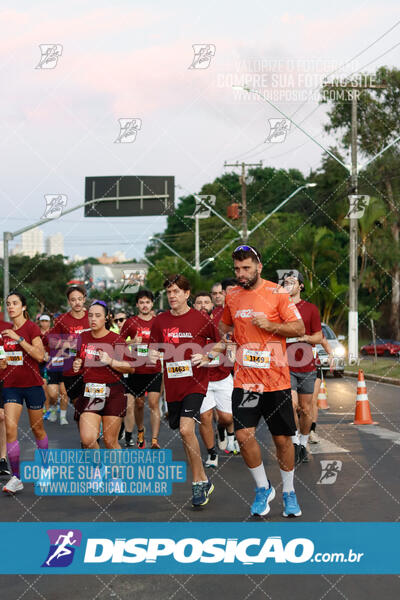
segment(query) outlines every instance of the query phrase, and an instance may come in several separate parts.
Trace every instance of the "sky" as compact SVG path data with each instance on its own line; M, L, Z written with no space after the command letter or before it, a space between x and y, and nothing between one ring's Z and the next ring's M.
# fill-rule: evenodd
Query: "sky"
M183 1L73 0L53 2L21 0L1 3L0 68L4 87L0 99L0 140L2 160L0 187L0 230L13 232L42 219L46 194L65 194L68 209L83 202L85 177L107 175L174 175L176 196L199 192L203 184L224 173L224 161L258 162L278 168L297 168L306 174L320 165L323 150L292 124L281 142L268 140L274 121L284 112L326 148L334 141L323 129L327 108L318 105L318 86L325 75L344 75L362 70L373 73L379 65L400 66L400 47L391 49L398 41L399 27L378 39L399 20L398 2L337 1L333 4L282 0L276 3L254 0L236 4L229 0L193 2ZM87 219L81 209L42 226L45 236L61 231L65 237L65 255L97 256L122 250L128 258L141 259L150 236L165 229L166 216L151 217ZM120 133L119 119L140 119L140 129L124 143L116 143ZM57 58L48 69L40 67L43 44L56 45ZM192 68L197 45L209 45L210 58ZM257 96L231 87L245 84L263 93L276 107Z

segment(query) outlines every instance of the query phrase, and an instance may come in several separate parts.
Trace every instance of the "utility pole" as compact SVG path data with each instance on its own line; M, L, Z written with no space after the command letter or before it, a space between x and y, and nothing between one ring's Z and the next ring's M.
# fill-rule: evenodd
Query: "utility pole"
M357 101L361 90L383 88L387 86L378 84L374 85L347 82L342 84L325 84L324 88L347 89L351 90L351 175L352 193L350 199L349 222L349 303L348 326L348 355L349 361L358 359L358 289L359 285L358 280L358 224L357 207L358 185L357 146Z
M245 243L248 239L247 212L246 181L246 167L262 167L262 161L255 163L235 162L237 163L227 163L225 160L224 167L241 167L241 174L240 178L241 188L241 195L242 203L241 201L242 217L242 238Z

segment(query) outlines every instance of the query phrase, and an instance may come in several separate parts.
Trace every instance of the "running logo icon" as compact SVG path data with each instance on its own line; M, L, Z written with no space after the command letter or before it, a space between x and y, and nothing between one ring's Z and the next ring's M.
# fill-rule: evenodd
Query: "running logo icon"
M332 484L336 482L338 474L342 468L342 462L337 460L320 460L322 472L320 478L316 484Z
M268 120L269 122L270 131L268 136L265 141L272 143L280 143L284 142L288 133L290 129L290 123L289 119L273 118Z
M82 534L81 530L55 529L53 530L47 530L50 542L50 546L47 558L41 566L44 567L52 567L57 568L70 566L74 558L75 548L80 546L82 539Z
M45 198L46 205L44 213L40 219L56 219L60 217L64 208L66 207L67 203L67 196L63 194L47 194L43 197Z
M349 210L344 219L348 219L352 218L355 219L359 219L363 217L365 211L369 204L370 196L366 195L349 195Z
M120 131L117 138L114 143L133 143L136 139L137 133L142 127L142 120L139 118L120 118L118 120L120 127Z
M215 55L216 51L216 46L213 44L193 44L192 47L194 52L194 56L191 64L188 69L206 69L210 66L211 60Z
M38 64L35 68L38 69L54 69L57 65L59 57L62 55L63 47L61 44L40 44L39 46L41 54L40 60Z

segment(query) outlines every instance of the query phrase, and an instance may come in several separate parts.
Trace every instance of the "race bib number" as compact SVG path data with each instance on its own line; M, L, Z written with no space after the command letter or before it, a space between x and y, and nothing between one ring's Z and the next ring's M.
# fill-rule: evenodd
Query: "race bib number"
M259 351L247 349L243 349L243 366L253 368L266 369L270 368L271 355L271 351Z
M23 355L22 351L15 351L13 352L6 352L7 363L10 365L15 366L19 366L23 365Z
M146 344L138 344L137 347L137 352L138 356L143 357L147 357L148 355L148 345Z
M4 346L0 346L0 360L2 359L6 359L6 353L4 349Z
M180 361L176 362L169 362L167 365L167 372L168 378L178 378L189 377L193 376L192 365L190 361Z
M92 383L86 383L85 388L84 395L85 397L94 398L104 399L105 401L107 391L107 387L106 384Z
M64 365L64 358L61 356L56 356L52 358L51 361L52 366L59 367Z

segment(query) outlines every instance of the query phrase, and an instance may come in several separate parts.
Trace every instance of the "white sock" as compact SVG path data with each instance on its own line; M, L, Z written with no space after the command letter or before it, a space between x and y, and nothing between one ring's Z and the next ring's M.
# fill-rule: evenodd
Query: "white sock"
M249 470L252 475L257 487L260 488L264 488L269 489L270 485L267 477L263 463L262 463L257 467L253 468L249 468Z
M67 411L68 410L60 410L60 417L66 417Z
M297 444L299 445L300 443L298 430L297 432L297 429L295 435L291 436L291 437L293 444Z
M305 447L306 447L308 442L309 434L300 434L300 444Z
M294 491L294 482L293 484L294 476L294 469L290 471L284 471L280 469L281 476L282 478L283 488L283 492L289 492Z

